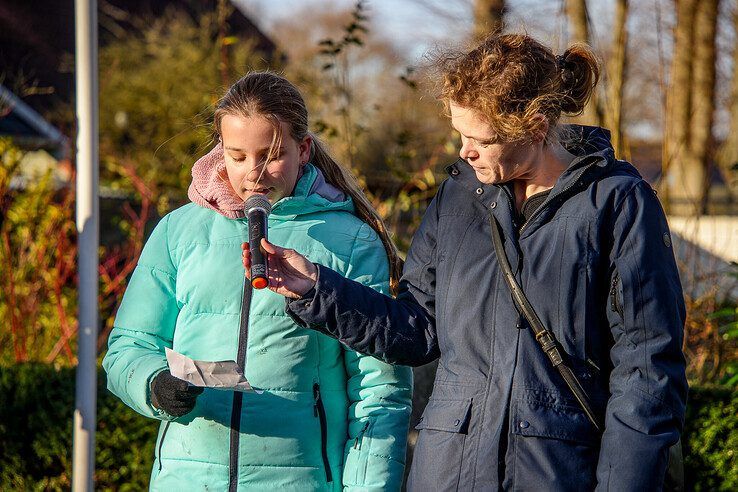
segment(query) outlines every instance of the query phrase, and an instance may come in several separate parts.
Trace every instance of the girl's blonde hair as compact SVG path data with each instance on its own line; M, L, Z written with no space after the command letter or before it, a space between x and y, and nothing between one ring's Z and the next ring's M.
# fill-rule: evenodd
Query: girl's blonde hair
M448 108L450 102L476 110L496 132L499 139L505 142L524 142L540 130L542 122L536 114L543 114L549 122L549 137L556 131L557 123L562 114L573 115L581 114L590 98L599 79L600 71L598 62L592 50L585 44L574 44L558 56L540 42L525 34L492 34L471 51L463 52L445 53L438 58L437 63L441 73L441 87L438 96Z
M230 88L217 104L214 116L215 131L220 135L222 118L226 115L246 117L261 116L271 122L274 128L274 133L269 155L274 155L281 145L282 135L280 122L288 123L290 130L290 136L298 142L302 142L307 135L312 137L311 157L310 162L321 171L327 182L351 197L358 217L372 227L378 234L384 246L390 265L390 287L393 294L397 294L402 268L402 261L385 225L361 189L351 172L336 162L319 139L308 131L308 113L304 100L296 87L283 77L271 72L250 72L234 84Z

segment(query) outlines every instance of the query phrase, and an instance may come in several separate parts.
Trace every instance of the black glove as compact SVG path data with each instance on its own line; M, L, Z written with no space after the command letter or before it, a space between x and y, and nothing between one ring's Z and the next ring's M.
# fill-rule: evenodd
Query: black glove
M203 392L204 388L190 385L188 382L173 376L169 370L164 370L155 376L151 383L151 402L153 406L164 411L172 416L177 417L187 414L194 408L197 396Z

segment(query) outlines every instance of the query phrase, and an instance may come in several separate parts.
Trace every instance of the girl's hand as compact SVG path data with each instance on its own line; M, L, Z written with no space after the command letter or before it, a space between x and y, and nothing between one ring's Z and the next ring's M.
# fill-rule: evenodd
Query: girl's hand
M268 288L278 294L291 298L300 298L315 286L317 279L317 268L314 264L294 250L282 248L270 243L263 238L260 245L267 255L268 271ZM242 259L245 270L246 277L250 279L250 273L251 261L248 242L243 242L242 247Z

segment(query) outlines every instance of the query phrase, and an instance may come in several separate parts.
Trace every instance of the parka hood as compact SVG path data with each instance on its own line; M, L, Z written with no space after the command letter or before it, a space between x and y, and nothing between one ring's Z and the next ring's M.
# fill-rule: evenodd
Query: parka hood
M562 143L567 150L575 155L580 156L607 151L608 150L613 151L610 132L606 129L592 126L574 125L562 125L561 137Z
M562 129L562 144L565 149L577 157L562 174L555 188L566 186L568 181L574 177L591 181L603 176L618 172L641 178L640 174L630 163L616 159L611 142L611 136L609 130L600 127L577 125L564 125ZM579 172L585 170L584 175Z

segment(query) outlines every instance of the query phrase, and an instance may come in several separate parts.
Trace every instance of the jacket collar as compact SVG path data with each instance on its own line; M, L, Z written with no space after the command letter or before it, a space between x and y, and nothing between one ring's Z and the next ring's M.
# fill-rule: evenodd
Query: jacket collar
M320 170L309 162L304 168L303 174L299 179L292 194L277 201L273 206L270 218L277 220L292 220L298 216L316 212L329 211L347 211L354 214L355 209L351 198L326 181L324 176Z
M575 125L564 125L562 129L564 135L563 144L567 150L577 156L559 178L548 197L538 210L546 208L552 203L564 201L573 194L584 189L592 183L613 170L619 163L614 157L609 131L598 127ZM514 203L511 183L485 184L479 181L472 167L462 158L445 168L452 178L471 193L473 197L487 209L492 211L505 228L515 229L513 223L513 215ZM536 213L531 221L544 214Z

